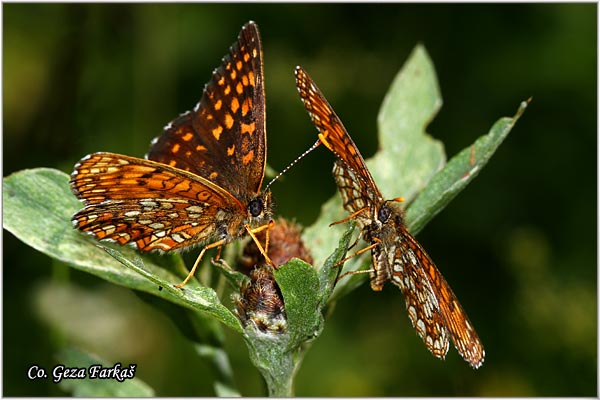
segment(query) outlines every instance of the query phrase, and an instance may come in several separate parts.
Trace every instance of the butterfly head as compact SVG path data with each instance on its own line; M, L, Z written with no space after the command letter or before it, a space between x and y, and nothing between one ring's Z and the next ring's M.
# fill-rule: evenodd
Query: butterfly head
M271 193L270 191L263 191L249 201L246 208L248 225L252 228L258 227L270 223L273 219L273 203Z
M397 204L397 199L383 201L380 206L374 209L374 213L373 224L380 228L387 226L403 226L403 213L401 208Z

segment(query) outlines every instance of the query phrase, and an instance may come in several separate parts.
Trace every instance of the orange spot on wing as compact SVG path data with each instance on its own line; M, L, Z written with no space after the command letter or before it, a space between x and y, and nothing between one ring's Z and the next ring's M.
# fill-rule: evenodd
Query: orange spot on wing
M220 140L220 136L223 130L223 127L219 125L219 126L213 129L212 132L212 133L216 140Z
M225 127L230 130L234 123L234 120L232 116L228 113L226 114L225 115Z
M231 145L233 146L227 148L227 152L228 156L232 156L235 152L235 144Z
M245 99L242 104L242 116L246 116L250 111L252 107L252 101L250 97L249 97Z
M246 124L242 123L241 126L241 133L244 134L244 133L253 134L255 130L255 122L254 122L250 124Z
M230 107L233 112L233 113L237 113L237 112L240 107L240 105L238 99L234 97L231 101L231 103Z
M242 159L243 166L244 165L246 165L253 161L254 157L254 150L251 150L251 151L244 155Z

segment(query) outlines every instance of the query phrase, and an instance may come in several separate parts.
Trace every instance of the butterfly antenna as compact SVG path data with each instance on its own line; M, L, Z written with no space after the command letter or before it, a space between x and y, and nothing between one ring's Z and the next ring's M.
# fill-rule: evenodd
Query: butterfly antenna
M264 190L265 191L278 179L288 171L303 158L308 154L315 149L321 144L321 140L317 140L310 148L305 151L293 161L285 168L270 181L266 186Z

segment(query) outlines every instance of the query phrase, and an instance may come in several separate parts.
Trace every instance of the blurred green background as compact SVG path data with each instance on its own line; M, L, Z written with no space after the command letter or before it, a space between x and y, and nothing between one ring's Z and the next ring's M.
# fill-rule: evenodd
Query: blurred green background
M457 294L486 346L486 362L475 372L451 348L444 363L429 355L410 325L401 293L391 285L378 294L365 285L339 302L322 335L307 354L296 381L297 396L597 396L597 211L596 158L597 142L597 4L418 5L400 4L103 4L3 4L3 176L25 168L52 167L69 173L77 160L93 151L109 151L142 157L165 124L197 103L203 87L247 20L257 21L263 38L267 101L268 163L279 171L314 141L317 135L296 93L293 67L303 65L325 93L366 158L376 152L376 114L392 80L416 43L424 43L436 67L445 105L427 130L443 142L450 157L484 133L502 116L513 116L520 102L533 95L533 102L481 175L424 229L419 238ZM213 396L211 367L198 360L191 346L168 319L128 291L67 268L21 243L5 230L3 237L3 384L5 396L65 395L52 381L27 381L26 371L33 363L51 369L56 351L69 343L94 352L112 362L138 363L137 374L163 396ZM322 203L335 193L331 153L319 148L273 187L278 213L309 226L317 216ZM264 395L260 376L250 363L241 337L227 330L227 347L240 390L246 395Z

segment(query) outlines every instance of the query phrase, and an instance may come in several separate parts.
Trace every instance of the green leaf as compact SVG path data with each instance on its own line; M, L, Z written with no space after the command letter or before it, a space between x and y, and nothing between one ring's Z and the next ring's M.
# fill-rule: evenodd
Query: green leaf
M151 397L155 396L154 390L141 380L135 377L124 379L120 382L115 378L106 379L92 378L100 375L93 375L93 371L97 371L99 367L89 368L94 365L104 368L115 368L126 376L130 376L131 369L131 365L119 365L115 363L109 363L94 356L72 348L66 348L59 352L57 356L59 363L68 368L81 368L85 375L85 379L63 379L59 382L59 386L65 391L70 393L76 397ZM133 369L135 375L136 365Z
M322 266L325 261L330 255L333 249L337 248L339 240L347 229L343 224L329 226L332 222L344 219L347 215L342 206L340 197L337 193L332 198L322 205L320 214L316 221L310 226L304 229L302 234L302 238L306 246L310 251L314 261L314 266Z
M199 310L211 315L225 324L241 332L241 325L238 318L221 303L216 293L212 288L199 286L195 287L185 287L181 289L175 288L172 283L166 281L155 275L147 271L141 259L137 258L132 261L123 256L119 251L106 247L103 249L123 265L136 272L150 281L155 283L156 287L163 287L159 292L163 297L173 302L187 307L194 310Z
M72 214L81 208L81 204L70 191L67 174L51 169L41 168L20 171L3 179L4 227L22 241L45 254L69 264L75 268L92 274L113 283L129 288L146 292L196 311L206 312L236 331L241 332L242 328L237 318L221 303L213 290L191 282L182 290L175 289L172 284L181 282L181 278L156 263L156 255L141 255L129 246L119 246L117 251L112 245L101 245L92 238L73 229L70 221ZM174 261L172 257L159 257L167 264L173 265Z
M227 354L224 348L210 345L200 344L196 344L195 347L199 356L208 361L217 375L216 379L213 385L215 392L218 397L239 397L241 396L235 385L232 368Z
M320 291L320 304L322 308L329 299L334 289L337 279L340 274L341 266L336 265L346 256L352 235L355 229L355 221L350 221L347 229L343 234L339 241L338 246L330 256L325 261L319 271Z
M408 203L426 184L437 171L443 167L446 159L443 144L426 133L426 127L432 121L442 105L442 101L434 66L423 45L418 45L412 52L408 60L396 76L384 99L378 116L379 140L379 151L370 159L366 163L384 197L390 199L403 196Z
M309 339L316 337L322 328L322 315L319 308L320 298L319 294L320 284L317 272L312 266L299 259L293 259L273 272L283 296L289 329L293 343L300 343Z

